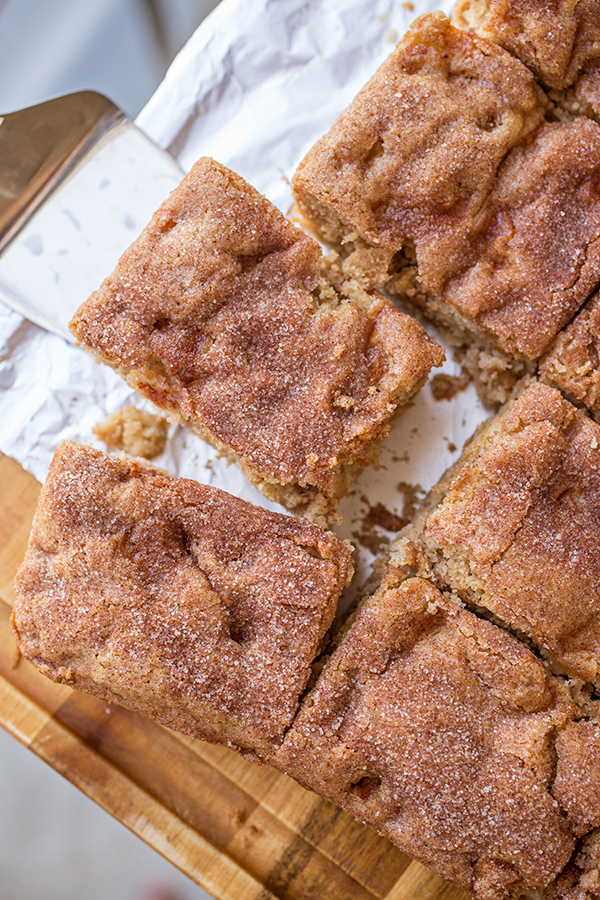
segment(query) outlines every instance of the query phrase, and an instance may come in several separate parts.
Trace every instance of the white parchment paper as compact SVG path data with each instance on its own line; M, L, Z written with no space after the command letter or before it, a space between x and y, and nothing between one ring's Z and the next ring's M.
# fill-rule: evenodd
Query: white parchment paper
M291 204L290 179L306 151L324 132L391 51L416 15L440 7L448 13L452 4L423 1L403 4L395 0L223 0L181 51L138 120L138 125L159 145L169 150L187 172L198 157L208 155L233 168L287 213ZM114 372L91 361L86 352L46 333L0 304L0 450L15 459L40 480L44 479L56 445L66 438L102 446L93 440L92 427L116 409L132 403L147 409L152 406L131 391ZM427 489L454 459L468 436L487 413L478 402L472 386L449 401L435 402L427 385L400 419L383 446L379 469L366 469L340 508L346 520L337 533L355 540L369 507L381 502L389 510L402 514L404 495L397 484L412 484ZM168 452L157 462L179 476L191 477L274 509L244 478L235 466L228 466L208 445L184 429L171 427ZM361 548L361 577L367 573L370 554ZM449 360L442 370L454 374L459 369Z

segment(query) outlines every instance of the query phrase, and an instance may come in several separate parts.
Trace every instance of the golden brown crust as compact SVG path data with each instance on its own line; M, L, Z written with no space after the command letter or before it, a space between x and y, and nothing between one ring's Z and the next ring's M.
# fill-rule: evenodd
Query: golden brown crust
M451 270L448 263L446 280L438 298L425 288L422 276L409 278L407 265L388 284L393 294L413 305L447 328L456 342L471 348L487 339L491 353L497 350L531 361L540 356L596 287L600 270L600 205L597 186L600 175L600 126L582 116L566 124L545 123L509 153L500 168L494 186L462 246L462 257Z
M541 355L561 328L567 324L597 284L600 271L600 201L598 191L600 172L600 126L579 116L567 124L546 123L510 153L504 162L478 222L465 245L461 270L452 274L442 293L443 299L463 315L472 319L481 330L495 335L503 349L531 360Z
M268 758L290 724L310 674L310 666L333 617L338 596L351 575L350 548L316 526L297 519L267 512L212 488L183 479L171 479L154 469L69 442L59 446L40 499L27 553L16 580L13 620L21 652L49 677L122 704L175 729L213 742L226 743Z
M487 39L455 29L441 13L423 15L327 134L302 161L293 183L299 205L325 240L353 255L369 248L377 256L379 285L386 280L384 261L388 266L388 289L402 301L404 287L408 301L457 334L460 344L471 338L486 352L514 355L524 361L537 360L597 285L600 268L600 127L583 116L562 124L544 122L550 103L524 65ZM405 283L406 252L414 247L417 278Z
M535 383L472 441L454 470L452 483L434 489L435 507L409 538L422 546L439 579L457 591L464 599L488 610L517 632L526 635L572 677L583 683L600 681L600 426L580 413L550 387Z
M103 361L117 368L135 388L235 459L262 490L273 484L299 489L299 497L280 491L275 499L300 508L305 487L310 499L319 494L329 505L321 519L334 519L338 499L347 487L346 468L369 461L365 458L371 443L387 434L393 413L419 388L432 366L441 363L444 354L419 325L378 294L367 294L357 283L341 283L337 291L320 270L320 247L237 175L211 160L202 158L156 214L148 227L121 259L115 271L77 313L71 327L78 339Z
M589 409L596 418L600 413L600 294L597 293L585 304L575 318L558 336L552 347L540 362L539 371L542 378L565 393L572 401Z
M473 29L483 36L497 42L529 67L540 81L548 87L562 89L574 85L583 72L600 60L600 0L482 0L459 0L452 13L453 22L459 27Z
M277 764L305 784L340 805L396 843L402 849L483 900L517 897L550 884L570 861L580 820L569 821L552 791L555 756L555 736L578 714L565 685L551 674L522 644L490 623L476 618L420 579L412 579L395 588L384 589L367 602L302 707L277 756ZM576 742L561 771L567 793L579 776Z

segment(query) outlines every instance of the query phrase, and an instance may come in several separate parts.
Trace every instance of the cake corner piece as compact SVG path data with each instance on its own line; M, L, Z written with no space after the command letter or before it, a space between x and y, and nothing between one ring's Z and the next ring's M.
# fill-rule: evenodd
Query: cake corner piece
M338 520L337 506L356 472L369 462L372 445L388 433L392 417L417 392L432 367L441 364L445 354L416 321L397 310L390 301L345 275L335 259L323 260L317 243L289 222L272 204L236 174L206 157L196 164L118 263L116 270L77 312L70 326L79 341L99 360L114 367L130 384L164 410L172 420L186 424L235 463L267 497L323 525Z
M345 257L345 266L363 268L372 285L383 286L394 299L434 321L473 380L484 403L494 406L506 400L518 379L535 373L537 362L596 287L600 270L600 204L596 187L600 170L600 126L582 114L551 122L555 108L525 64L487 36L456 28L442 14L422 15L328 132L306 155L292 181L298 206L322 238ZM480 14L487 6L478 2L471 4ZM511 4L491 4L502 10Z
M471 613L425 580L413 577L395 585L393 574L376 594L366 602L302 706L274 761L277 766L390 839L398 847L481 900L506 900L526 897L571 898L567 891L598 877L594 829L600 820L600 798L595 788L588 796L584 788L600 765L600 733L595 722L582 724L566 683L550 673L531 651L511 635ZM590 844L586 863L580 849Z
M38 504L26 557L16 577L13 622L21 653L49 677L146 715L173 729L265 759L273 753L294 716L341 593L352 573L351 548L319 527L292 517L268 512L208 486L168 476L152 467L68 442L58 448Z
M527 641L555 668L589 694L592 684L600 685L600 605L599 576L600 540L597 525L600 514L600 426L567 401L556 389L536 381L530 383L477 431L450 472L432 490L415 522L404 530L397 543L398 565L409 569L411 551L418 571L430 572L437 583L455 591L471 608L484 611L500 624Z

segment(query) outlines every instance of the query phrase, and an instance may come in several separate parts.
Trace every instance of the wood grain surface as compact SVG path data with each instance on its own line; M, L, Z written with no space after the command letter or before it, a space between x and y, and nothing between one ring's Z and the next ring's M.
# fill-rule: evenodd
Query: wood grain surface
M231 751L181 736L135 714L47 680L24 659L14 666L16 645L9 623L14 575L24 554L40 485L14 461L0 454L0 724L26 746L219 900L413 900L463 900L468 896L409 858L365 826L271 768L253 765Z

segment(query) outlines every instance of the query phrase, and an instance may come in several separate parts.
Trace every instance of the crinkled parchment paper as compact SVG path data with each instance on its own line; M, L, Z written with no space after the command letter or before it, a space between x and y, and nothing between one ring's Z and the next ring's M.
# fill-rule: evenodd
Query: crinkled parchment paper
M156 143L172 152L187 171L199 156L208 155L233 168L287 213L291 205L290 178L303 155L325 131L394 47L416 15L441 6L427 0L413 4L384 0L223 0L178 55L158 90L140 115L137 123ZM152 406L132 392L113 371L92 361L86 352L46 333L0 304L0 449L43 481L56 445L66 438L94 444L92 427L121 406L133 403L148 409ZM386 534L365 517L378 503L401 516L409 485L427 489L456 457L466 438L486 415L471 386L450 401L434 401L428 385L399 419L382 449L379 469L366 469L341 506L345 522L337 531L360 545L362 576L371 557L361 541L373 548ZM194 478L274 509L235 468L218 459L213 449L183 428L171 427L168 452L158 462L174 474ZM449 360L442 370L454 375L459 369ZM448 13L452 4L445 1L441 7Z

